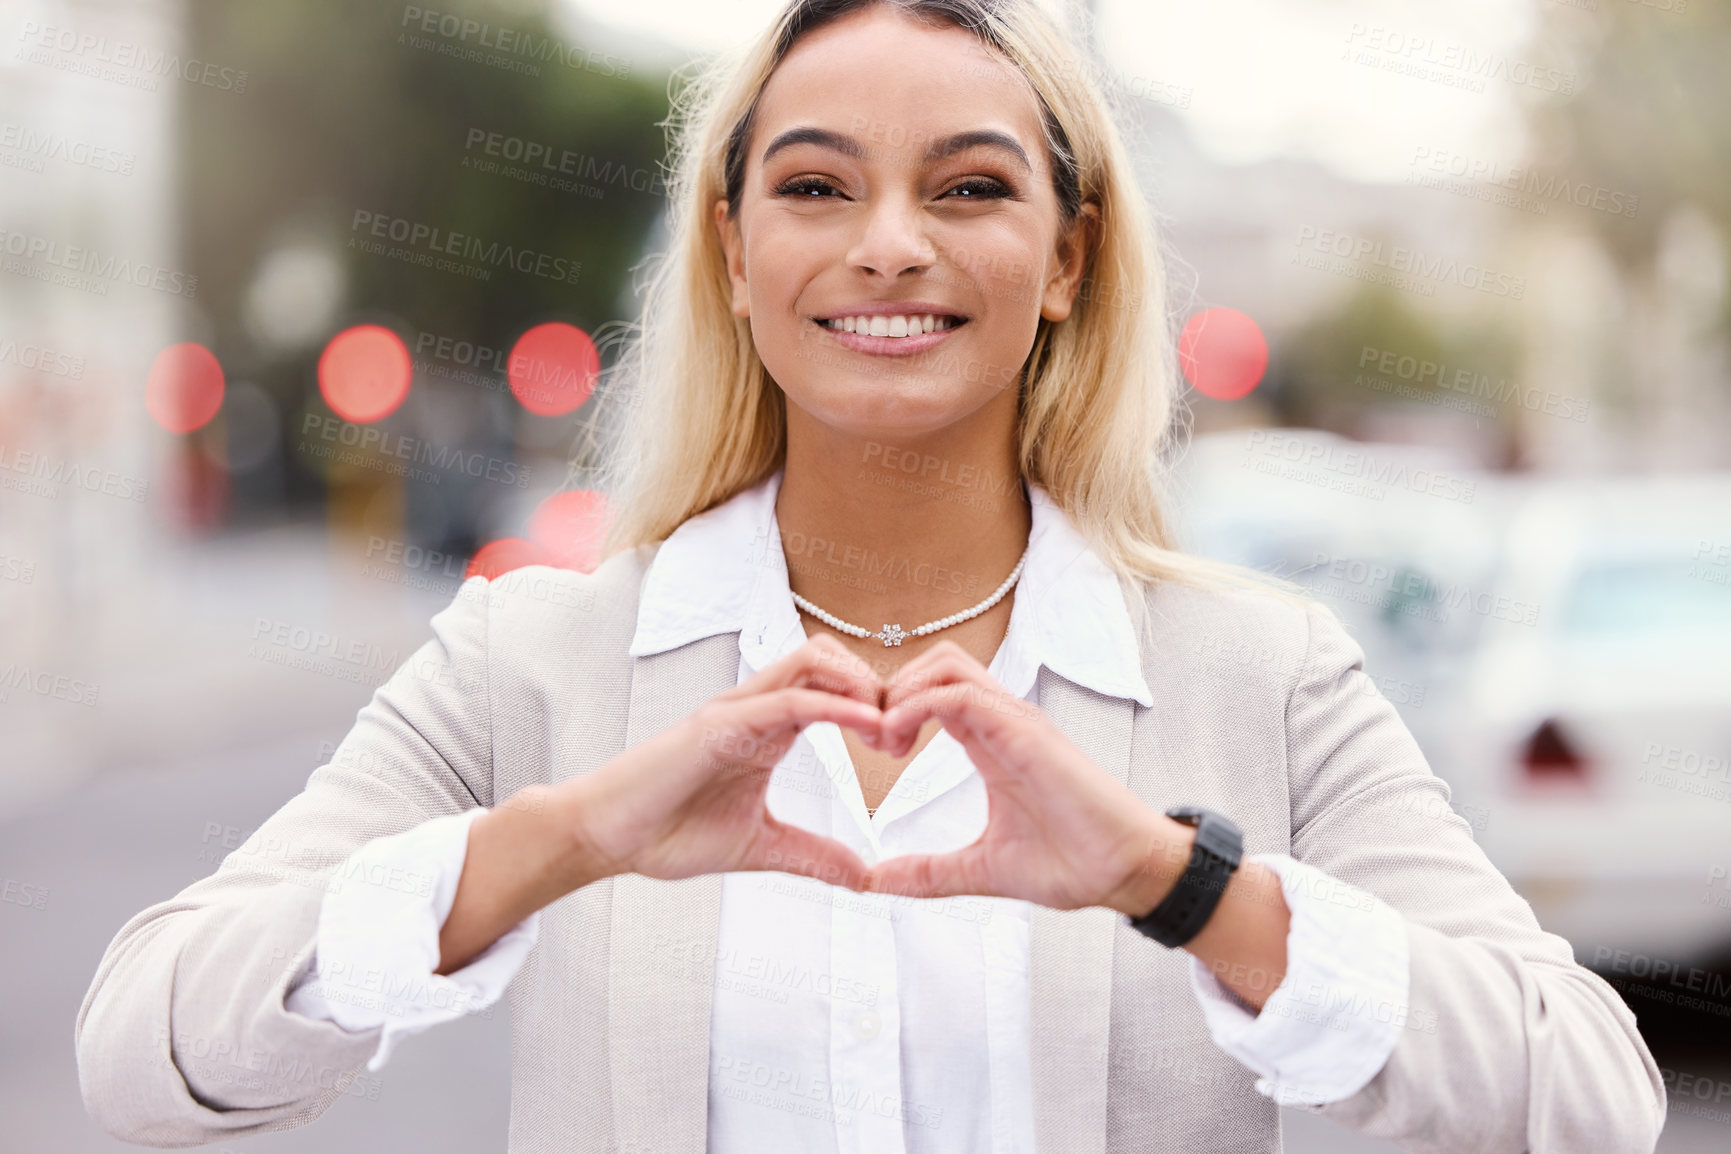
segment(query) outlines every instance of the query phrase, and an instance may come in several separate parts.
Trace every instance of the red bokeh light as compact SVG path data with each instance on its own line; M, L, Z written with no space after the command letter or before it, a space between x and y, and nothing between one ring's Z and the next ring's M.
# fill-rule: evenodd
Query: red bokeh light
M500 538L481 547L470 560L465 572L464 579L479 575L491 580L516 569L532 565L552 564L548 551L534 542L520 538Z
M593 571L598 561L601 543L612 515L603 493L591 490L568 490L552 494L542 501L530 518L529 531L532 541L553 558L549 564L586 573Z
M333 412L351 423L364 424L382 419L397 409L409 392L412 376L411 356L400 338L384 326L368 324L345 329L330 340L319 359L317 370L320 393Z
M1198 392L1216 400L1236 400L1250 393L1262 379L1269 360L1268 344L1255 321L1240 311L1222 307L1203 310L1193 315L1184 326L1179 343L1180 365L1185 377Z
M516 342L509 357L507 375L512 393L527 410L540 416L558 416L576 409L592 394L600 367L599 354L591 338L580 328L561 322L549 322L529 328Z
M169 346L156 356L147 378L145 402L148 413L166 431L179 434L189 433L207 424L220 409L225 389L224 374L216 357L209 349L197 343L186 342Z

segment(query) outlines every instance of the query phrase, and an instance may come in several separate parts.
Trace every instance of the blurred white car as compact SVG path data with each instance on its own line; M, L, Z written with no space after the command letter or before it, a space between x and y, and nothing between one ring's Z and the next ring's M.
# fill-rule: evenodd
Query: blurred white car
M1435 602L1443 588L1485 586L1497 557L1493 507L1499 491L1467 461L1419 446L1355 442L1322 430L1248 429L1196 437L1175 471L1178 534L1184 549L1287 577L1333 609L1366 653L1366 671L1423 743L1433 696L1468 657L1477 632L1470 614Z
M1588 965L1627 949L1682 964L1731 946L1731 523L1731 475L1682 478L1535 479L1480 473L1469 464L1411 446L1366 444L1311 430L1243 430L1197 438L1177 469L1179 537L1187 549L1290 577L1334 609L1366 653L1365 671L1400 712L1489 858L1528 900L1546 929L1568 938Z
M1570 939L1583 963L1602 963L1616 950L1639 951L1676 962L1704 958L1731 944L1731 903L1723 903L1731 846L1731 474L1685 477L1552 479L1513 483L1495 592L1539 609L1531 626L1485 617L1474 658L1452 693L1436 701L1446 723L1434 732L1432 767L1452 784L1457 802L1478 806L1488 815L1478 839L1491 859L1528 899L1545 927Z

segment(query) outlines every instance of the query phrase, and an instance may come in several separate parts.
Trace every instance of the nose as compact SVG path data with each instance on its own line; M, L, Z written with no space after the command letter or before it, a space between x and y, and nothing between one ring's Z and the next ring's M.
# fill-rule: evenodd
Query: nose
M905 272L929 268L936 260L935 248L926 234L924 218L915 198L883 197L870 207L864 218L864 228L846 257L851 266L862 271L893 277Z

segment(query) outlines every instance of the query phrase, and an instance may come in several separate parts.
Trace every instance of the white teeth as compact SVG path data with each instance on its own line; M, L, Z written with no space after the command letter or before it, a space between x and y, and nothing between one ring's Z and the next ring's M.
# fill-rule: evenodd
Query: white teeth
M911 315L891 316L854 316L831 319L822 323L833 330L891 337L904 337L945 330L953 327L959 322L954 318L937 316L933 314Z

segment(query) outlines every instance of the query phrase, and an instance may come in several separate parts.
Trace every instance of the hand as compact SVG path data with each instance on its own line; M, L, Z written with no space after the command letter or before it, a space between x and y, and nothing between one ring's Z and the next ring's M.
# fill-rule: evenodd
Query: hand
M874 747L880 740L882 684L867 664L828 635L820 635L735 687L720 694L665 732L626 751L581 782L582 802L575 809L580 841L600 857L607 875L630 872L668 880L740 870L783 870L858 890L865 886L869 870L857 855L837 841L783 823L770 814L764 801L771 772L803 728L823 720L853 729Z
M924 898L969 894L1018 898L1060 910L1105 905L1133 915L1147 914L1174 884L1189 856L1195 830L1154 811L1077 749L1038 707L1011 694L962 648L946 640L899 669L886 694L881 750L903 757L926 719L935 716L962 746L984 780L990 804L986 829L974 843L954 853L902 855L880 863L871 870L870 889Z

